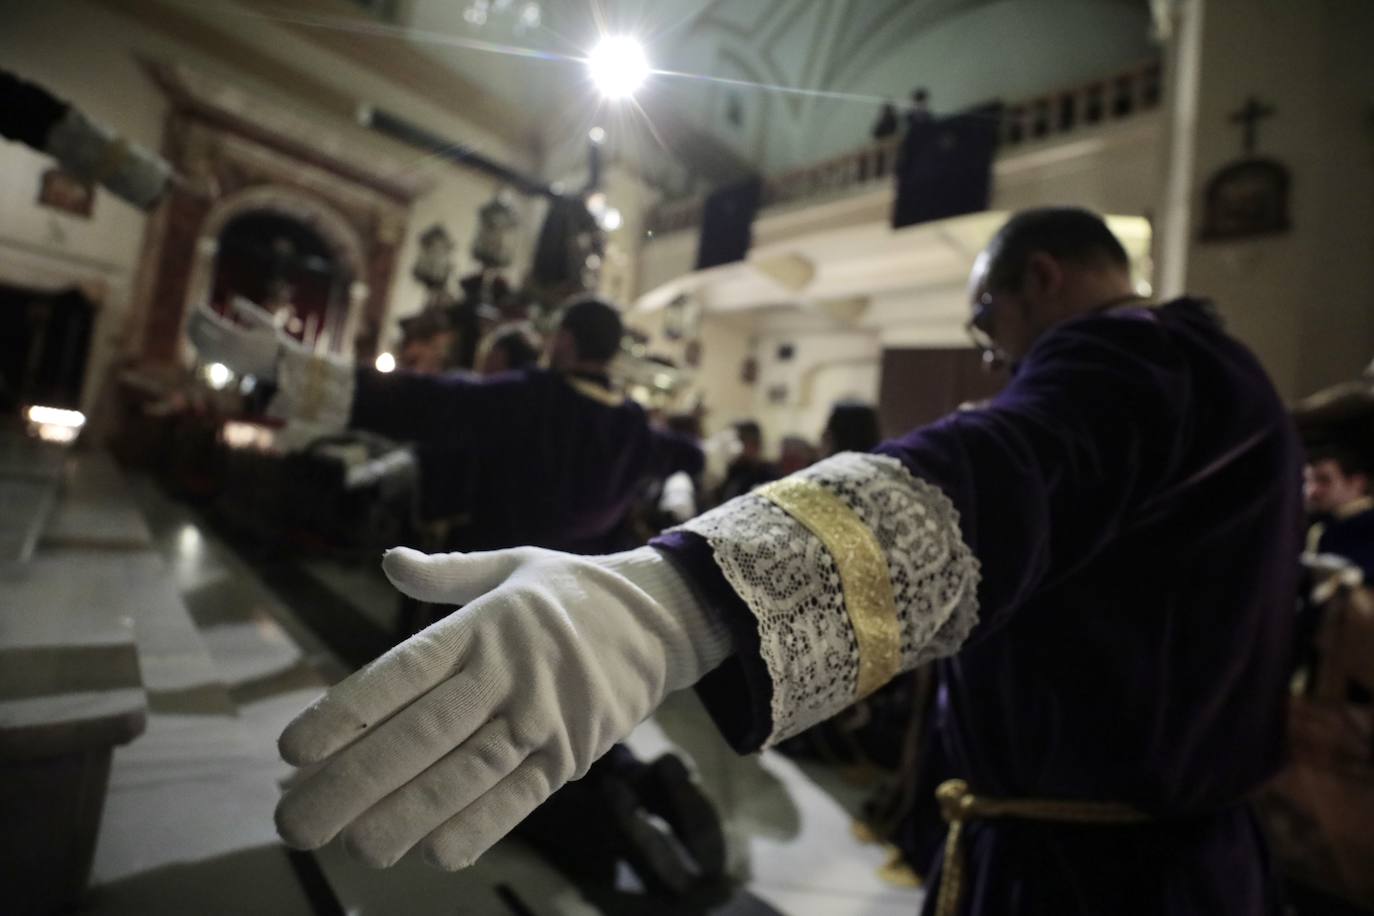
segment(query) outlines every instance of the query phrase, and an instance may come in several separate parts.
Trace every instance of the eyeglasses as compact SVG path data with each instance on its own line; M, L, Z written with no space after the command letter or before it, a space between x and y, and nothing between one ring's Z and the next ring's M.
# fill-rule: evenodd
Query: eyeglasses
M991 293L983 293L974 305L972 315L965 325L965 331L977 350L979 350L984 367L989 370L998 368L1006 363L1006 356L993 338L993 314Z

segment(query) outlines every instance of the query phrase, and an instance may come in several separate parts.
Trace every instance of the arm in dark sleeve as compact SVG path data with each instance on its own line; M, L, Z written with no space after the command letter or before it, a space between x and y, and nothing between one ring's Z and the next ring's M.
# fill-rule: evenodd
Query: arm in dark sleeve
M1033 593L1090 562L1177 468L1194 391L1168 340L1147 311L1139 316L1090 318L1073 322L1043 339L1007 389L984 409L958 413L878 447L876 451L899 459L917 477L934 483L954 502L964 538L984 569L979 597L981 630L992 628Z
M463 374L431 375L401 371L382 373L367 368L358 368L348 426L368 430L396 440L433 443L461 441L473 423L481 404L487 400L486 383Z
M704 453L700 445L693 439L668 430L650 428L653 476L663 478L680 471L684 472L694 478L700 475L705 465Z
M973 638L998 626L1032 593L1094 557L1142 502L1148 500L1176 463L1181 424L1190 396L1185 375L1176 366L1163 334L1147 314L1138 319L1085 319L1060 329L1041 342L1006 391L985 408L954 415L879 446L875 455L897 460L913 480L934 486L957 512L956 533L976 559L980 571ZM751 750L787 737L775 720L785 715L793 694L809 699L808 689L778 678L815 679L815 669L791 668L770 651L763 624L769 609L728 582L730 543L692 531L676 530L654 541L696 582L702 596L730 623L739 651L698 685L700 693L725 737L739 750ZM801 644L828 637L805 632L805 621L794 620L782 643ZM742 497L715 512L763 512ZM893 522L879 510L859 513L875 530ZM920 616L900 608L908 642ZM836 490L842 496L864 486L859 479ZM893 581L903 558L888 552ZM904 653L903 667L909 668L919 652ZM831 714L855 698L839 696ZM952 643L954 649L971 634L965 628ZM770 633L780 624L769 618Z

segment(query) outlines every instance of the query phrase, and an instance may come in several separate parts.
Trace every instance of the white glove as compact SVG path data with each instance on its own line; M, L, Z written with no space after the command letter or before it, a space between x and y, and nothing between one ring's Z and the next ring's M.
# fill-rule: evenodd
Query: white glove
M467 604L341 682L288 726L279 740L283 759L297 766L322 765L289 790L277 807L277 828L288 845L316 849L342 831L346 850L366 864L385 868L418 843L428 861L451 871L470 864L566 782L577 777L656 708L668 692L693 684L729 655L729 632L700 605L687 582L663 555L650 547L602 557L580 557L534 548L432 556L396 547L383 558L384 571L399 590L424 602Z
M204 362L220 362L238 375L250 375L262 381L275 381L279 362L285 348L303 349L276 326L272 314L245 299L235 298L232 304L233 312L247 323L245 327L225 320L204 304L195 307L188 318L187 335Z

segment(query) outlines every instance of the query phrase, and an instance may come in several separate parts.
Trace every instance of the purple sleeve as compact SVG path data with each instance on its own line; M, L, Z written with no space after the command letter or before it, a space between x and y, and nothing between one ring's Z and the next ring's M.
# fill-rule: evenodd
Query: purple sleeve
M681 470L694 478L704 470L705 461L704 454L700 446L695 440L668 430L660 429L651 429L653 476L666 477Z
M1183 374L1174 369L1163 332L1146 316L1137 320L1087 319L1071 323L1043 339L1006 390L985 408L957 413L878 446L875 452L897 458L916 476L938 486L959 511L962 536L981 563L980 621L971 639L996 629L1029 594L1089 561L1114 536L1128 510L1138 509L1178 462L1179 426L1190 396ZM697 686L724 737L739 751L755 750L770 733L771 683L758 652L759 638L753 615L725 581L705 540L695 534L672 532L654 540L694 580L713 609L729 622L736 639L737 655Z
M900 459L913 475L939 486L959 512L962 536L981 564L980 622L970 641L996 630L1028 597L1089 563L1118 535L1124 523L1144 509L1183 461L1184 421L1195 393L1171 342L1150 313L1142 311L1125 317L1095 317L1072 322L1042 339L1007 388L984 408L957 413L877 447L876 452Z
M771 683L760 654L759 636L754 617L726 582L714 559L709 544L698 535L683 531L670 531L654 539L652 545L665 553L692 580L712 611L730 627L735 653L695 686L714 722L731 747L740 753L749 753L759 749L772 730L771 703Z
M481 381L465 374L432 375L401 371L383 374L370 369L358 368L349 425L402 441L422 441L435 444L462 440L464 428L472 423L486 385Z

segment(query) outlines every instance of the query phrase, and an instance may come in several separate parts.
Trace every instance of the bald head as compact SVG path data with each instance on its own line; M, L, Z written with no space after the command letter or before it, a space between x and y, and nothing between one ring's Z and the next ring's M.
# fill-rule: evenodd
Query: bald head
M1132 296L1129 256L1100 216L1080 208L1055 207L1021 211L1003 225L976 260L969 284L973 311L971 326L983 347L990 347L1013 364L1021 359L1042 334L1058 322Z
M997 290L1013 290L1020 285L1032 256L1039 251L1065 264L1078 267L1129 272L1130 262L1126 251L1101 217L1085 209L1065 207L1049 207L1022 211L1014 215L998 231L986 248L988 287Z

